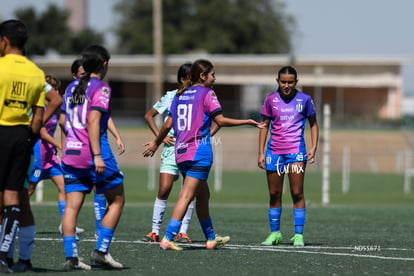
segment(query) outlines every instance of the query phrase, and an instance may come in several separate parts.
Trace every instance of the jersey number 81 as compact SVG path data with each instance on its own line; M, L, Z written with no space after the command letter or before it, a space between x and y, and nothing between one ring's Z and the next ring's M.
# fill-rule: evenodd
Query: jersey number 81
M191 128L192 118L192 109L193 105L191 104L179 104L177 107L177 122L178 130L183 131L187 130L188 132Z

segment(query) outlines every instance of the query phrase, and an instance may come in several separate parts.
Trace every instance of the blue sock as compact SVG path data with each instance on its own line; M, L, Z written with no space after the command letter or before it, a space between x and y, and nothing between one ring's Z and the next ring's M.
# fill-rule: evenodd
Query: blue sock
M204 221L200 221L200 223L201 227L206 239L209 240L214 240L215 238L215 232L213 227L211 218L208 218L208 219Z
M295 234L303 234L304 227L306 216L306 208L302 209L293 209L294 222Z
M74 257L78 257L78 252L77 247L76 236L63 236L64 249L66 258Z
M165 234L166 239L170 241L172 241L176 235L177 235L182 223L182 221L174 220L175 219L170 219L170 220L167 227Z
M278 207L280 208L269 208L268 210L268 214L270 229L271 232L276 232L280 231L280 220L282 211L282 207Z
M106 253L110 250L109 249L113 236L114 232L114 229L106 227L101 227L100 230L99 237L96 244L95 250L105 253Z
M66 206L66 200L61 200L63 201L58 201L58 205L60 217L60 219L62 219L63 213Z
M28 226L19 228L18 236L19 242L19 259L24 260L30 260L32 255L33 248L35 239L35 225L30 225L32 226Z
M104 217L106 210L106 198L104 194L96 194L95 192L94 199L94 210L96 223L95 228L95 232L99 237L99 235L102 219Z

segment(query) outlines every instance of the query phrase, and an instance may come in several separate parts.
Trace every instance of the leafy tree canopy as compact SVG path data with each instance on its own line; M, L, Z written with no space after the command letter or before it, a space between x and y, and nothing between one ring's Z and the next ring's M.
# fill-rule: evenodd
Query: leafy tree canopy
M104 40L103 35L87 28L79 32L74 33L68 28L66 23L69 15L68 12L63 9L59 9L56 5L52 4L42 13L38 14L33 7L24 8L16 10L15 13L16 18L25 23L28 29L29 37L26 47L26 53L29 55L43 55L50 51L54 51L61 54L79 54L84 48L93 43L102 44Z
M211 0L207 1L191 0L170 0L162 1L163 21L163 48L165 54L178 54L201 50L211 53L237 53L252 54L275 53L289 53L292 47L291 42L291 35L295 26L294 19L283 12L284 4L277 0ZM128 54L151 54L153 50L152 0L120 0L115 9L121 19L120 24L115 28L119 43L118 51Z

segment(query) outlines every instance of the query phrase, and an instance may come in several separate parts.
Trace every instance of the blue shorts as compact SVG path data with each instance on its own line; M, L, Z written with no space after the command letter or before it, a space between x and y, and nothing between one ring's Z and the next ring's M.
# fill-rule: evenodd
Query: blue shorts
M103 174L98 175L95 171L94 167L86 169L71 167L73 166L68 166L62 163L62 168L64 173L65 189L65 193L74 192L83 192L90 193L93 187L96 186L96 193L99 194L103 193L106 191L114 189L123 184L124 177L122 172L119 168L117 163L114 157L109 158L111 159L104 160L106 166Z
M186 176L190 176L197 179L203 180L207 180L212 164L212 160L210 159L200 159L202 160L194 161L185 161L181 163L177 164L180 171L184 177Z
M29 182L37 183L41 181L41 180L48 179L54 176L64 175L60 164L58 163L55 164L51 167L47 169L43 169L37 166L34 162L29 176Z
M169 174L176 175L178 176L179 172L179 170L175 160L175 153L174 146L169 146L165 145L161 155L160 172L161 173L165 173Z
M271 150L267 150L266 153L265 161L266 165L266 170L269 171L276 171L280 173L285 173L289 172L289 169L293 169L288 166L293 163L300 162L306 163L307 162L306 153L302 152L293 154L286 154L282 155L272 154ZM304 169L305 168L293 168L296 171L300 170L300 171Z

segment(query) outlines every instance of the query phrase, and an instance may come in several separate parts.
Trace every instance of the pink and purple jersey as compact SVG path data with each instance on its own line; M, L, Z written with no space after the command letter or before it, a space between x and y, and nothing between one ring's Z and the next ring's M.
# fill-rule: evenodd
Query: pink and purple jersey
M40 153L42 164L42 169L48 169L52 167L56 164L60 163L56 155L56 150L54 146L46 141L42 139L40 139ZM46 130L50 136L54 137L54 136L58 121L58 118L57 114L53 114L50 118L45 124L44 126Z
M270 119L270 137L268 143L268 148L275 154L281 155L284 154L306 153L306 148L304 136L304 130L306 123L306 119L310 117L316 116L316 114L313 102L310 96L300 91L296 91L296 95L291 100L283 100L279 92L275 91L266 97L261 113L263 117Z
M212 160L212 151L210 129L213 117L217 114L222 112L222 108L214 92L211 88L200 86L191 86L180 95L174 97L173 101L170 108L170 112L173 122L173 127L176 137L175 151L177 164L186 161L196 161L207 158Z
M103 112L100 123L100 133L101 153L103 159L107 158L112 155L107 136L107 124L110 114L110 103L111 89L106 83L96 78L91 78L86 89L84 103L76 105L72 103L73 93L79 81L79 79L70 83L66 89L61 109L66 118L65 121L66 141L63 152L62 158L62 162L67 165L77 168L90 168L93 164L93 159L90 147L88 128L88 119L91 110L98 110Z

